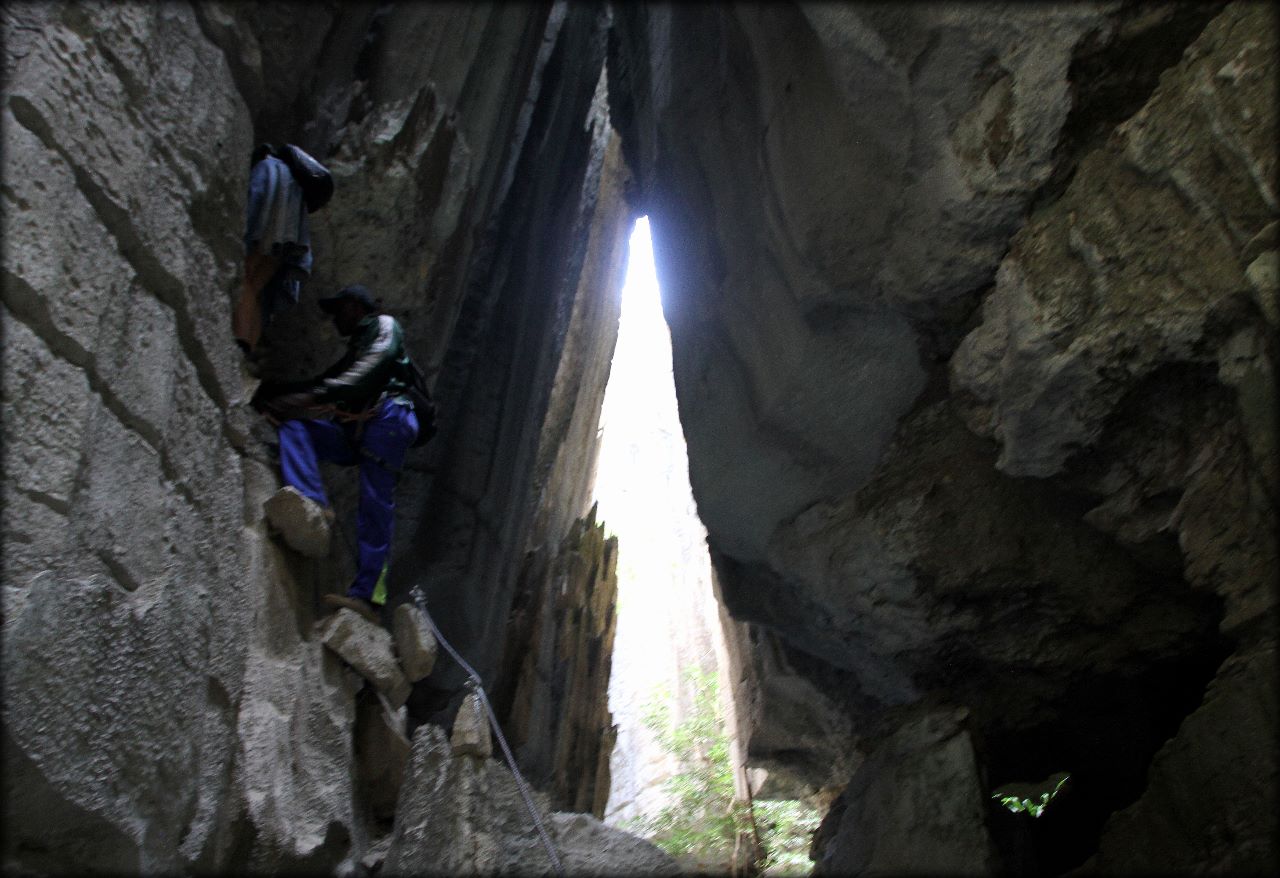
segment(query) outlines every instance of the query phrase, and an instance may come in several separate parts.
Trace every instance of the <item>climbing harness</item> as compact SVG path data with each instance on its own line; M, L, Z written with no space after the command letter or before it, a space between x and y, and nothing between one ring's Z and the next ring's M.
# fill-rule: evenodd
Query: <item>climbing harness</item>
M376 402L360 412L350 412L328 403L310 406L306 409L305 417L311 419L328 419L340 424L355 424L353 439L357 442L361 440L366 423L378 415L381 407L382 397ZM399 471L390 466L381 458L362 449L360 453L384 469L394 473ZM273 426L278 427L283 421L267 411L266 417ZM300 411L295 417L303 416Z
M362 411L354 413L343 410L332 404L324 404L316 407L316 418L328 418L342 424L355 424L354 440L358 442L362 437L366 423L377 415L380 407L375 403Z
M515 761L485 692L481 678L444 637L427 610L425 595L420 586L415 585L410 593L417 607L421 611L437 640L469 675L468 687L479 696L522 797L532 817L536 830L557 874L563 878L565 874L559 858L542 822L541 817Z
M377 406L372 406L361 412L354 413L343 410L332 404L326 404L309 405L305 410L296 410L284 418L279 417L269 411L263 412L267 419L272 425L278 427L286 420L303 418L310 419L330 419L342 424L356 423L355 437L358 441L363 431L365 423L377 414Z

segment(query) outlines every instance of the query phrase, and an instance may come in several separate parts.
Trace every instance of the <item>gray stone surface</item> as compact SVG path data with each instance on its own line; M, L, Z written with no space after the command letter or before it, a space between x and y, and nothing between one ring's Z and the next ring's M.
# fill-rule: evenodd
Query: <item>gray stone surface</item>
M883 874L922 874L937 875L990 874L998 862L985 825L986 795L968 731L962 727L965 710L934 710L910 719L888 739L877 746L858 769L817 835L814 873L821 875Z
M1079 734L1105 742L1077 760L1142 788L1151 756L1188 721L1225 653L1244 661L1273 645L1277 566L1274 451L1275 306L1264 254L1275 248L1275 20L1254 4L1131 7L1102 3L1020 10L993 6L774 4L749 8L669 5L621 8L609 68L615 115L653 233L694 491L728 611L771 635L746 643L740 666L748 753L772 770L790 767L795 788L842 781L813 770L846 755L852 768L877 738L894 734L899 712L917 701L965 704L994 783L1029 746L1019 730L1071 727L1037 747L1066 756ZM847 717L786 752L780 746L796 709ZM1221 807L1205 801L1191 835L1209 849ZM1097 781L1091 798L1098 819L1125 804ZM1166 833L1154 804L1126 833ZM785 688L791 671L813 686Z
M493 244L525 214L552 217L564 187L525 188L525 210L507 209L518 162L548 142L529 135L535 104L557 121L544 165L582 180L587 156L559 148L583 136L584 109L597 83L603 43L594 9L577 11L569 28L535 8L400 6L379 22L371 6L297 11L283 4L86 4L13 4L3 7L5 86L3 137L3 404L6 800L5 865L48 871L320 871L359 861L370 836L351 806L358 772L352 742L356 677L314 639L315 595L347 586L352 571L354 515L344 515L331 563L318 565L277 548L262 522L262 504L278 487L269 431L242 403L253 393L227 329L239 281L247 155L255 139L301 142L332 165L340 187L330 210L313 218L318 271L303 303L358 271L406 321L418 360L430 369L443 363L460 319L472 335L490 309L483 278L514 251ZM596 364L584 387L557 343L523 362L541 358L566 389L547 442L589 446L595 435L595 411L573 412L579 387L589 410L603 385L609 321L594 319L579 342ZM299 337L298 369L316 367L339 347L306 306L279 327ZM572 521L581 499L589 466L571 452L558 477L577 486L548 500L547 516ZM553 113L574 74L540 88L555 48L589 68L566 111ZM581 251L589 238L597 190L589 186L575 222L542 221ZM355 480L344 473L332 485L343 510L355 510ZM596 231L619 238L624 208L617 197ZM415 457L402 490L420 493L431 480ZM547 237L523 231L523 252L542 256ZM541 408L532 406L522 435L542 438ZM557 302L595 291L570 279ZM509 508L526 509L527 482L517 482ZM408 683L388 672L394 701L403 701ZM539 285L560 290L561 259ZM464 361L449 379L458 387L470 380ZM407 503L402 516L415 522L422 509ZM51 734L53 711L69 717ZM505 545L515 557L522 530ZM371 76L351 72L372 59ZM516 302L530 283L511 287Z
M391 634L380 626L368 621L355 612L344 608L336 611L317 624L317 637L322 644L345 661L387 698L392 708L398 708L403 705L411 689L411 685L404 675L395 657Z
M202 39L188 8L82 4L43 11L37 26L17 29L34 8L5 10L4 230L5 710L6 755L14 770L5 772L6 862L74 872L87 867L162 872L218 861L235 792L232 776L248 614L240 552L240 467L221 435L222 377L233 356L222 335L224 297L216 278L233 269L234 239L202 223L201 211L221 199L229 206L244 180L223 164L225 156L247 148L243 109L217 53ZM228 150L188 151L188 136Z
M432 872L460 874L494 871L503 838L510 840L518 832L533 834L513 779L490 761L454 757L446 733L436 725L424 724L414 732L412 753L397 807L398 818L382 871L387 877Z
M1084 33L1104 24L1103 8L1092 4L1031 11L983 6L875 8L778 4L737 10L695 5L654 11L649 23L655 57L647 59L651 105L636 124L636 139L656 138L663 147L636 169L648 191L656 260L674 347L674 366L694 492L714 546L745 562L759 562L776 527L822 497L865 482L883 453L898 421L924 387L927 367L918 326L941 318L990 281L1021 212L1051 171L1057 136L1071 106L1067 74L1072 48ZM999 131L1008 142L983 145L988 133ZM716 54L703 51L709 40L725 48Z
M386 819L393 817L411 750L410 742L405 733L406 709L392 710L382 698L365 695L359 700L356 711L353 744L362 786L370 808L375 818Z
M329 554L331 538L331 527L324 514L324 507L302 494L294 487L287 485L282 487L263 504L263 511L266 519L273 529L278 532L289 546L303 555L312 558L323 558Z
M618 542L597 519L594 505L588 515L578 521L550 559L531 553L520 577L531 597L521 601L522 611L513 616L507 632L508 650L502 676L514 677L515 687L506 716L499 720L506 735L517 743L523 770L534 785L548 793L555 809L604 815L612 783L610 759L618 735L608 696L616 630L618 591Z
M651 843L634 835L605 824L590 814L567 812L555 812L550 815L549 831L567 874L589 876L634 875L680 875L681 870L673 858Z
M726 643L733 679L738 739L744 743L745 757L755 773L753 793L764 799L808 799L822 791L843 786L863 757L857 752L851 719L835 699L789 665L776 636L761 626L733 621L722 612Z
M51 350L42 338L5 308L0 317L5 344L1 356L6 379L6 391L0 411L3 415L3 462L7 486L65 515L74 494L76 475L82 460L82 443L90 406L90 384L86 373Z
M343 845L363 843L350 811L352 679L311 637L315 592L345 586L351 572L351 516L345 516L333 563L323 568L283 556L268 540L259 516L277 478L253 415L240 405L252 391L227 332L228 307L238 285L246 158L254 138L300 140L333 165L340 196L314 223L320 285L356 270L405 315L422 364L442 363L465 300L473 248L499 216L561 24L527 9L404 7L386 22L371 78L353 84L351 71L373 32L373 9L313 10L301 18L285 7L207 3L175 7L86 3L56 8L28 4L5 8L4 238L5 623L18 624L67 582L102 582L151 604L157 590L199 597L171 627L204 651L179 659L160 642L135 672L177 660L209 677L188 687L197 701L176 706L171 737L150 742L180 754L178 773L198 784L197 804L163 816L179 827L150 830L129 808L160 796L144 771L114 802L93 795L90 780L56 768L39 737L20 735L15 757L49 806L77 809L117 848L142 833L174 849L104 853L101 862L160 869L322 867L344 857ZM16 826L7 856L41 858L40 826ZM106 613L83 624L83 667L67 664L68 676L103 663L92 651ZM128 736L144 706L125 702L111 712L118 734ZM43 865L73 870L96 857L53 852ZM579 88L588 98L596 84L600 51L583 56L595 67ZM335 496L354 508L354 480L336 479ZM595 422L589 413L562 421L592 438ZM571 111L558 119L558 138L583 130ZM132 778L125 751L106 749L104 758ZM588 11L565 34L600 33ZM415 463L404 482L411 492L427 482ZM83 711L114 695L101 692L76 703ZM316 366L329 352L318 348L299 367ZM210 738L201 751L173 744ZM13 639L35 650L38 633ZM8 655L23 680L21 652ZM567 162L567 174L582 174L582 162ZM63 705L57 683L46 697ZM550 106L562 85L542 93ZM558 346L545 359L558 368Z
M426 298L440 304L412 311L413 335L444 362L433 389L440 407L441 432L425 456L443 464L404 511L404 539L391 561L391 606L403 599L410 584L422 583L430 612L446 636L486 680L493 679L506 648L504 640L517 597L519 569L526 551L558 545L570 523L586 511L599 414L590 401L598 399L615 330L604 307L577 307L582 297L616 293L618 255L588 252L595 242L620 244L631 210L620 195L626 172L610 157L608 124L592 112L607 41L600 7L572 4L561 7L499 6L490 26L492 38L505 45L515 10L529 11L531 87L508 94L489 110L512 136L506 157L498 168L476 168L474 204L502 203L501 215L513 224L498 234L447 240L426 281ZM453 662L439 662L431 682L459 697L466 677ZM502 153L491 142L474 139L462 113L457 138L475 156ZM409 131L432 124L425 96ZM567 356L593 370L575 387L576 366L562 367ZM420 269L416 263L390 285L410 284ZM453 332L445 349L431 350L442 328ZM467 106L475 107L468 95L493 87L488 81L483 87L459 89ZM442 98L459 85L442 80L436 94ZM415 482L412 467L401 484L407 492ZM468 39L458 49L489 51ZM481 65L489 70L491 58L512 58L495 50ZM414 260L430 257L429 251L414 249ZM525 388L509 398L500 388ZM427 28L420 36L438 46ZM455 258L471 260L455 269ZM371 163L367 173L383 173ZM433 720L447 720L444 709Z
M1259 4L1087 4L1028 9L991 5L612 5L613 32L599 6L330 6L82 3L3 6L3 415L5 865L45 872L326 871L378 856L355 802L355 677L314 638L315 595L346 587L354 568L353 515L344 514L326 565L291 556L269 541L260 510L279 482L261 424L239 405L250 392L226 323L239 278L246 157L255 140L298 141L333 166L339 194L314 220L318 270L301 303L275 325L275 378L320 367L341 347L312 307L316 294L362 279L400 316L441 402L442 435L405 468L392 573L393 608L412 573L428 583L433 614L487 678L509 687L500 659L525 557L549 554L585 506L611 335L623 224L634 211L651 214L694 487L730 610L768 633L744 646L755 689L748 751L808 789L846 771L868 783L845 796L855 814L899 774L926 787L949 775L919 770L898 712L920 699L966 704L993 781L1033 726L1102 742L1094 776L1130 776L1140 798L1115 803L1094 866L1275 869L1275 845L1260 817L1274 813L1274 666L1276 257L1274 18ZM439 806L460 828L462 868L544 867L523 819L475 820L472 798L501 766L453 759L450 801ZM853 865L903 857L905 843L882 825L845 851ZM339 508L354 508L354 474L328 473ZM609 130L599 78L605 54L619 144ZM456 667L431 671L445 691L462 685ZM975 850L949 835L939 845L961 861Z
M430 873L457 875L494 874L555 874L550 859L540 841L513 777L496 761L454 757L443 729L429 724L420 726L414 735L412 755L398 806L396 827L383 866L383 875L396 876ZM628 833L604 825L588 814L550 813L544 795L535 793L536 805L567 875L678 874L674 861L651 844Z
M235 237L209 224L239 199L245 176L239 158L247 153L246 114L219 51L204 39L190 7L154 7L108 4L87 4L70 8L18 64L6 84L7 105L19 125L39 138L44 153L54 153L74 169L77 188L115 241L118 249L149 293L176 310L183 350L197 367L206 390L220 402L227 398L236 370L234 347L225 343L226 301L213 277L234 277L238 249ZM208 160L180 148L185 143L224 143ZM103 120L137 120L103 137ZM171 247L174 238L200 242L199 246ZM74 76L48 76L50 70L75 70ZM196 69L213 75L198 79Z
M3 641L6 694L4 707L6 819L16 793L43 806L38 823L6 821L7 857L24 846L49 857L44 866L59 863L58 837L72 838L71 851L100 858L93 861L148 871L167 871L181 861L179 845L187 833L208 831L202 802L219 797L218 783L210 784L203 769L225 768L231 758L233 722L223 682L207 674L210 640L207 590L195 587L172 587L154 579L131 593L105 575L79 579L49 574L32 580L20 614L6 614Z
M1267 737L1279 711L1276 651L1266 650L1242 660L1229 660L1210 687L1203 706L1187 719L1179 733L1162 748L1153 762L1151 784L1139 800L1109 820L1096 855L1080 870L1086 874L1113 874L1136 871L1211 871L1223 874L1266 874L1273 871L1278 861L1270 839L1277 807L1277 756ZM1213 802L1212 815L1206 820L1204 802ZM1197 827L1190 833L1180 827Z
M1118 400L1161 364L1213 358L1203 341L1230 300L1247 288L1240 258L1244 245L1274 217L1275 195L1271 188L1277 160L1270 136L1275 127L1254 114L1275 97L1273 54L1244 35L1265 26L1262 18L1235 11L1210 27L1195 54L1163 81L1150 103L1118 128L1113 143L1087 157L1063 199L1019 234L1001 267L993 294L984 302L982 324L960 345L952 368L956 385L977 399L968 416L972 427L1001 441L1000 469L1014 474L1045 476L1057 472L1075 449L1095 444ZM1158 215L1159 224L1138 221Z
M243 811L255 834L241 867L259 871L275 871L291 863L335 864L343 855L356 822L352 809L353 764L354 686L336 660L317 643L294 641L287 653L273 655L256 650L249 662L237 725L238 748L235 771L243 792Z
M450 744L453 754L459 756L465 755L488 759L492 754L492 740L489 719L478 694L472 692L464 698L455 717L450 739Z
M7 210L4 224L8 253L5 263L4 303L27 322L38 325L69 361L85 366L96 349L100 320L110 301L128 297L141 282L120 252L115 239L76 178L77 167L17 119L11 109L5 109L3 175L12 195L6 198L15 209ZM60 205L57 214L33 208L46 202ZM41 67L34 58L26 62L34 68Z
M397 654L406 678L413 684L430 674L436 660L438 648L435 636L422 613L411 603L404 603L397 607L393 614L393 634Z

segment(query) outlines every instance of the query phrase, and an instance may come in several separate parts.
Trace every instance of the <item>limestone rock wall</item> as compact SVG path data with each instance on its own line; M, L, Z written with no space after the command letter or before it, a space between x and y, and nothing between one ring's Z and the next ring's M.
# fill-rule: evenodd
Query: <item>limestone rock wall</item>
M616 333L625 238L631 210L623 200L624 168L607 120L603 73L607 21L603 7L572 3L555 7L563 17L557 40L544 46L541 101L527 114L526 149L511 159L499 222L484 231L465 280L463 300L436 386L444 425L432 458L438 471L419 501L399 570L413 569L445 634L488 681L495 681L523 558L527 552L553 552L576 519L587 513L596 448L599 410ZM450 663L433 673L423 710L460 696L461 673Z
M963 724L966 713L962 710L932 710L906 720L860 769L832 806L822 829L831 836L816 838L815 874L838 875L873 873L922 874L991 874L1000 866L984 828L985 819L982 784L971 738Z
M234 223L246 178L239 161L249 147L248 117L219 51L204 39L191 8L184 5L28 5L5 7L3 373L6 856L49 869L77 862L121 870L171 871L183 864L218 862L233 801L237 714L248 690L245 646L263 587L245 576L255 537L246 524L243 462L225 416L242 392L237 356L227 334L228 303L217 278L235 276L239 256Z
M609 61L615 116L652 225L693 485L728 611L745 625L735 636L750 762L770 770L775 794L837 789L903 810L881 765L924 706L965 708L978 779L973 795L1069 769L1074 787L1044 819L1005 830L997 812L967 824L994 839L995 863L1053 872L1090 862L1101 870L1137 868L1159 845L1164 868L1274 869L1275 844L1260 822L1275 816L1275 756L1260 749L1278 730L1273 701L1276 587L1275 388L1275 17L1260 4L1093 4L1056 6L771 4L747 7L655 5L621 7ZM850 870L912 861L907 838L833 812L817 853ZM1235 758L1257 770L1242 804L1233 771L1210 783L1193 759ZM1239 743L1232 756L1209 755L1211 734ZM1225 725L1248 710L1250 733L1243 741ZM942 870L976 868L983 858L960 853ZM941 811L913 837L949 831ZM825 733L796 735L797 715Z
M3 621L6 866L52 871L331 871L389 849L388 794L352 744L373 734L352 675L315 638L318 594L346 587L355 543L348 515L328 563L303 561L269 538L260 507L278 483L268 432L243 404L251 389L229 337L250 149L259 140L298 142L333 167L338 194L313 220L317 268L300 304L271 326L268 378L292 378L326 364L342 347L316 313L314 298L352 280L368 283L402 321L440 402L441 434L403 473L391 606L421 582L440 628L494 686L515 685L509 629L523 571L551 559L588 502L599 406L613 341L624 224L637 209L650 214L694 490L734 632L748 760L769 770L775 794L842 793L815 850L833 870L916 863L906 836L873 814L895 813L950 857L928 868L1275 870L1275 709L1277 242L1275 14L1264 4L710 4L86 3L3 6ZM993 787L1071 771L1073 790L1032 826L983 809ZM449 722L463 691L458 666L442 660L407 702L408 725ZM964 792L940 810L913 809L906 790ZM575 745L567 734L528 742L532 760ZM336 506L351 508L354 480L331 472ZM601 792L573 777L575 805ZM408 779L397 802L427 794Z
M502 766L490 761L452 754L442 729L428 724L421 726L415 734L405 790L398 805L401 818L387 850L380 875L428 875L553 874L554 869L514 778ZM553 811L546 797L538 793L532 797L545 831L566 874L589 876L679 874L675 863L667 854L644 840L605 825L589 815Z
M576 523L552 558L530 552L527 566L522 572L519 595L508 633L504 667L499 676L504 688L495 694L520 764L537 787L547 791L557 809L590 813L602 820L610 788L609 761L616 736L607 699L616 623L618 537L605 537L605 525L596 523L594 506L590 514Z
M435 563L466 573L462 580L427 575L435 617L492 682L524 548L558 541L587 505L596 423L616 321L620 243L628 215L600 86L607 16L602 5L87 3L4 6L3 561L6 868L132 872L352 869L390 826L395 767L367 759L384 717L356 698L361 681L318 642L319 594L345 588L353 571L354 478L327 471L341 525L331 559L302 560L269 537L260 508L279 483L270 430L244 405L253 388L229 335L230 305L238 289L248 153L255 142L298 142L332 168L336 197L312 222L316 269L297 308L282 313L268 331L267 378L299 377L335 359L342 345L316 313L315 298L353 280L368 283L405 325L413 355L433 376L443 431L426 452L415 452L402 479L393 603ZM465 631L478 618L484 637Z

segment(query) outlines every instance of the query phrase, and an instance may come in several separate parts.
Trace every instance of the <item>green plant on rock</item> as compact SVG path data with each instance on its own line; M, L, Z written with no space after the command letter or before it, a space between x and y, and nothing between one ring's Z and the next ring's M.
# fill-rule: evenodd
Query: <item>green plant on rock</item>
M718 683L715 672L691 667L684 675L691 697L691 709L681 722L672 724L672 693L663 687L646 704L643 720L665 751L675 757L681 770L663 784L671 801L656 814L637 817L626 824L686 864L704 870L729 868L737 856L739 863L749 858L752 825L750 805L735 798L733 766L730 759L729 740L719 700ZM808 859L809 838L819 819L816 811L797 801L760 801L755 804L757 829L767 857L754 867L771 874L807 874L813 866Z
M821 816L816 809L799 800L757 800L754 805L756 821L767 855L762 871L771 875L808 875L812 869L813 864L809 857L812 837L821 820Z

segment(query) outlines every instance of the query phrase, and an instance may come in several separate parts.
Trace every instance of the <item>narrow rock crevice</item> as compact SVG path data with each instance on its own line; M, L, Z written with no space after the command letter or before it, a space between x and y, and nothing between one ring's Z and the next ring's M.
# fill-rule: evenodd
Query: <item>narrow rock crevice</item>
M1276 471L1276 16L1261 4L607 4L201 3L5 7L4 243L5 501L5 864L37 872L545 872L549 862L458 664L412 660L398 624L420 584L439 629L480 673L569 873L674 872L654 847L601 824L614 722L605 696L616 612L611 577L629 544L607 540L590 507L601 400L616 332L625 232L638 214L650 216L689 472L724 612L738 739L748 767L769 773L755 793L831 804L813 848L820 873L1275 872ZM357 474L324 473L338 520L327 557L305 560L270 534L262 505L280 483L272 427L249 407L226 313L240 282L246 158L258 140L296 142L330 166L336 194L311 221L315 266L298 303L273 317L265 376L300 379L321 369L340 346L315 299L354 281L368 285L400 323L438 403L440 431L401 471L384 628L348 611L321 617L321 595L344 589L356 563ZM1064 772L1072 778L1040 818L1010 813L989 797L1009 783L1029 789Z
M65 516L71 511L71 503L63 498L57 497L42 491L33 490L20 486L8 485L8 489L17 491L27 498L48 508L53 511Z
M112 551L105 549L95 549L94 553L107 569L116 582L127 592L135 592L142 586L142 582L136 579L126 565Z
M1211 20L1223 10L1222 2L1191 2L1168 4L1125 2L1114 19L1087 34L1076 47L1067 76L1073 92L1073 106L1064 124L1053 157L1053 172L1036 197L1031 212L1045 208L1059 198L1071 182L1085 153L1102 146L1116 126L1129 118L1145 104L1157 86L1163 72L1174 66Z

